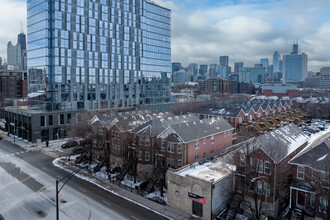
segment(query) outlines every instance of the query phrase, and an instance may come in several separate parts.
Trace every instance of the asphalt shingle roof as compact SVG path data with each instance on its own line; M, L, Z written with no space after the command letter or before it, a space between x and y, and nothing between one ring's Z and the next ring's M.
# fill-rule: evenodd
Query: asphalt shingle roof
M311 149L304 152L291 160L290 163L303 165L304 166L308 166L314 169L322 171L330 172L330 138L328 138L328 139L321 143L316 146L312 147Z

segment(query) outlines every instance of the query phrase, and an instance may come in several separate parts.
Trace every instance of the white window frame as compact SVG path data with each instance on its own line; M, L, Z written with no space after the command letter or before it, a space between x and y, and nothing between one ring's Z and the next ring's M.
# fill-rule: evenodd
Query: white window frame
M177 165L178 169L180 167L182 167L182 161L183 160L179 159L177 161Z
M241 167L245 167L246 159L245 158L245 154L241 153L240 154L240 165Z
M203 139L203 144L206 144L206 138Z
M264 161L264 174L269 175L271 174L271 163L268 161ZM269 164L269 167L267 168L266 169L266 164ZM267 169L269 169L269 172L266 172Z
M260 112L259 114L258 112L258 118L262 117L261 116Z
M145 144L146 146L150 146L150 137L145 137Z
M177 152L178 154L182 154L182 146L183 145L179 144L177 146Z
M239 123L242 123L242 117L239 117Z
M263 160L259 159L257 159L257 172L262 174L263 172Z
M199 155L196 155L195 157L195 161L198 161L199 159Z
M224 132L224 137L228 136L227 135L227 131Z
M211 154L214 154L215 150L213 148L211 151Z
M215 142L215 138L213 134L211 137L211 144L214 144Z
M251 114L249 118L251 122L253 119L252 115Z
M145 161L150 161L150 152L149 151L145 151Z
M305 168L301 166L297 166L297 179L299 179L304 180L305 172ZM302 177L299 175L302 174ZM300 170L301 168L302 170L303 171Z
M326 211L328 208L329 207L328 200L326 197L321 197L323 196L319 197L319 212L327 213L326 212Z
M196 140L195 143L195 149L199 149L199 140Z

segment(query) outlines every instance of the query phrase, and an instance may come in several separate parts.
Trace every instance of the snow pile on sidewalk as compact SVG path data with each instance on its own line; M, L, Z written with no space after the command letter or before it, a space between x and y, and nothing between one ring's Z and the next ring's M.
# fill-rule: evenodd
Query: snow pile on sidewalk
M166 218L170 219L169 217L146 206L131 199L121 195L118 193L114 191L107 188L102 180L100 180L99 175L102 176L100 173L98 176L98 173L106 172L104 171L106 170L102 169L94 175L90 177L86 175L91 175L92 173L85 171L87 170L82 170L74 175L79 178L87 181L111 193L138 205L147 209ZM68 169L63 166L64 164L69 165L69 161L67 156L63 157L61 157L52 161L53 165L66 171L69 173L73 173L71 172L73 171ZM154 195L157 195L157 193L152 193L145 197L148 198L154 198ZM167 193L164 193L164 199L166 194L166 203L167 201ZM79 168L81 167L71 166L75 168ZM159 192L158 195L160 195ZM78 156L80 155L75 155Z

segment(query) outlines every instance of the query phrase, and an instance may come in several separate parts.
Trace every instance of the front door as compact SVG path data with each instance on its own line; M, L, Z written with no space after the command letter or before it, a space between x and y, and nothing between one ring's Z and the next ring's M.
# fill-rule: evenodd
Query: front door
M304 192L300 191L298 191L298 193L297 206L300 208L305 208L306 201L306 197Z
M193 202L192 207L193 205L192 210L193 208L193 214L197 216L202 217L203 215L203 204L195 201L191 201Z

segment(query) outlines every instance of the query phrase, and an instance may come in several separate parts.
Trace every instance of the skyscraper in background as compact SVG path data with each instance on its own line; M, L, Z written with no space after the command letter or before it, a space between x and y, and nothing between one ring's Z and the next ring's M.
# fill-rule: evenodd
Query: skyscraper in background
M21 49L21 69L23 70L27 70L27 47L26 36L23 32L18 35L18 39L17 41L19 45L20 43Z
M228 66L229 64L229 56L220 56L219 60L219 64L223 66Z
M188 70L189 72L195 75L199 74L198 73L198 64L196 63L191 63L190 65L189 63Z
M221 77L226 77L224 78L228 77L229 73L230 75L231 69L229 67L229 56L220 56L219 61L219 63L221 67L220 67L222 71L219 73L223 76ZM225 73L221 72L225 70L226 71Z
M10 42L8 42L7 47L7 60L8 68L14 70L20 70L22 65L21 51L21 47L20 44L14 45Z
M211 64L209 67L209 78L210 78L214 79L219 77L218 70L218 64Z
M269 63L269 62L268 58L262 58L260 61L260 62L263 68L264 66L267 70L268 69Z
M297 42L296 41L293 45L293 49L291 54L293 55L297 55L299 52L299 47Z
M170 98L170 81L160 77L168 75L171 71L171 11L165 8L146 0L114 1L92 1L88 0L66 1L42 1L28 0L27 7L28 13L28 46L29 56L28 61L29 75L41 70L45 76L46 82L46 102L39 103L48 110L66 110L87 109L120 108L132 107L139 105L168 102Z
M172 65L172 73L173 73L180 70L182 68L182 64L178 62L173 62Z
M239 69L242 67L244 67L244 62L235 62L234 67L234 74L237 75L239 74Z
M304 81L308 75L307 64L308 60L308 56L304 53L300 54L296 54L296 53L298 49L298 45L295 44L293 47L293 52L289 55L284 55L283 58L283 72L284 82L292 82L294 83Z
M202 64L201 63L199 70L199 74L204 76L207 75L208 67L208 65Z
M278 51L275 51L273 55L273 73L279 72L280 70L280 62L279 64L280 60L280 55Z

